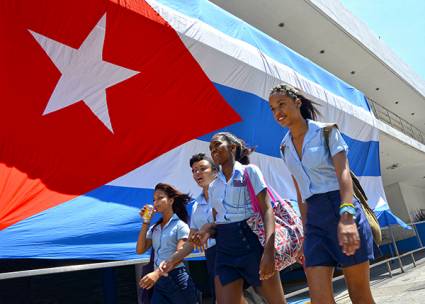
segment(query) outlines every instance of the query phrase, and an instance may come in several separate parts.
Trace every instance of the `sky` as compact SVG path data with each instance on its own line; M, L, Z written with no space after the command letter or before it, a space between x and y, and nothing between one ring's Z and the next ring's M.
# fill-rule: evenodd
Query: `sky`
M367 25L371 31L375 33L382 40L425 81L425 0L340 0L346 8Z

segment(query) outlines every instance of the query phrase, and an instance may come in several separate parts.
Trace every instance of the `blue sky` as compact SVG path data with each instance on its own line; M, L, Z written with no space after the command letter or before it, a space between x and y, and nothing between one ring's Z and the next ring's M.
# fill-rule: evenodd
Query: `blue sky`
M396 54L425 80L425 0L340 0L346 8L352 12L357 17L367 24L369 28L387 44Z

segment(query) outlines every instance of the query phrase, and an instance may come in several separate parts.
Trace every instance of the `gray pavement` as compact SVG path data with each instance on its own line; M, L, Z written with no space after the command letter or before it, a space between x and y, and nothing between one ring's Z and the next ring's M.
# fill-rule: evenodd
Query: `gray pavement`
M398 270L394 272L392 278L379 276L381 277L373 279L371 283L373 296L377 304L399 304L421 304L425 303L425 258L417 262L417 267L413 267L412 264L406 266L406 272L402 273ZM351 303L346 290L341 292L336 293L336 302L339 304Z
M371 285L372 291L376 304L425 304L425 251L415 253L416 267L414 267L410 256L406 256L402 260L405 269L405 273L401 272L397 261L391 261L392 277L388 274L387 269L385 264L376 267L371 269ZM334 281L334 291L335 299L337 304L347 304L351 303L344 280ZM290 298L288 302L291 304L301 304L308 303L309 299L308 291L295 297Z
M371 285L372 291L376 304L425 304L425 251L415 253L416 267L413 267L411 258L408 256L402 259L405 271L405 273L401 272L397 261L391 262L392 273L392 277L388 274L387 269L385 264L379 266L371 269ZM334 289L335 299L337 304L350 304L351 302L347 292L344 280L339 280L334 283ZM309 303L308 291L295 297L288 299L288 304L304 304ZM248 304L253 303L257 304L264 303L253 291L248 291L245 295Z

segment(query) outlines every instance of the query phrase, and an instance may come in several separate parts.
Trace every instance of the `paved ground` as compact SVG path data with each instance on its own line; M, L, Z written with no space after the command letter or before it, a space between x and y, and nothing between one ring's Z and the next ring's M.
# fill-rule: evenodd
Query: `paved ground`
M375 279L372 283L372 290L376 304L393 304L397 303L404 304L421 304L425 303L425 259L418 262L416 269L411 266L408 266L405 273L400 273L399 271L391 278L387 278ZM336 294L336 299L338 304L347 304L351 302L346 291Z
M391 263L392 273L393 277L390 277L385 264L372 269L371 274L371 283L372 291L376 304L425 304L425 252L415 253L416 263L416 267L413 267L412 261L410 257L403 258L403 265L405 265L405 274L400 271L397 260ZM350 304L351 302L347 293L345 284L343 280L339 280L334 283L335 300L337 304ZM308 292L288 299L288 304L305 304L310 303ZM248 304L259 304L264 303L253 291L249 290L245 294ZM206 304L211 302L204 301Z
M423 252L415 255L417 261L416 263L417 267L413 267L412 261L410 257L403 258L403 265L405 265L405 273L400 272L397 261L393 261L391 268L394 269L392 273L393 277L391 278L386 270L385 265L379 266L373 269L371 273L371 279L372 293L377 304L421 304L425 303L425 256ZM343 280L338 280L334 285L335 297L337 304L347 304L351 303L347 293L345 284ZM301 304L308 303L308 293L289 299L289 304Z

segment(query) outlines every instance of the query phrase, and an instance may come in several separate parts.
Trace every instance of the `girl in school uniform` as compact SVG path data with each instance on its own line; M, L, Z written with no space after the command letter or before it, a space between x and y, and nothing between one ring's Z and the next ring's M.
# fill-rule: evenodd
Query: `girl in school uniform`
M274 236L275 222L272 207L268 198L266 186L263 176L258 167L249 164L248 155L251 151L242 140L230 133L222 132L214 135L210 143L211 156L216 164L220 166L220 172L209 188L209 201L216 214L216 224L211 224L208 228L204 227L197 236L200 243L206 240L212 232L210 228L214 227L216 242L216 271L215 283L217 300L219 304L227 304L244 303L243 294L244 283L252 286L266 299L267 303L276 304L286 303L279 275L275 270L274 256L275 252L274 243ZM265 225L266 243L263 248L256 235L247 224L246 220L253 215L245 173L246 171L257 196Z
M184 303L189 304L193 304L198 303L196 289L192 280L188 273L184 264L180 263L171 271L167 275L163 275L159 268L161 262L168 259L171 255L181 248L187 240L189 235L189 228L187 224L188 216L186 209L186 205L191 198L187 195L180 192L170 185L161 183L156 185L154 193L154 207L155 211L161 213L162 217L156 224L149 228L150 220L144 220L138 238L136 250L137 254L142 254L152 246L154 251L154 271L144 276L139 283L141 287L147 289L154 288L151 304L180 304ZM141 214L142 218L143 210L142 208Z
M211 206L208 202L208 188L212 181L216 178L218 170L213 161L203 153L200 153L193 155L189 162L192 172L193 179L202 189L202 191L196 199L192 209L190 224L190 231L191 235L200 230L205 224L214 223L214 218ZM214 285L216 248L214 239L208 239L206 245L205 255L207 263L207 269L211 288L211 292L213 300L212 303L215 303L215 292ZM168 259L160 264L160 268L164 273L168 272L177 264L193 251L194 247L192 243L189 240L181 249L176 252Z
M355 304L359 303L368 304L374 303L370 289L369 278L369 260L373 258L373 238L370 227L359 202L353 198L352 181L347 157L348 147L337 128L333 128L329 136L328 146L324 138L323 129L326 124L315 121L317 113L314 103L301 95L297 89L287 85L279 85L272 89L269 99L269 103L275 119L280 125L289 129L282 141L281 146L282 157L292 175L305 228L304 250L305 266L312 303L334 303L332 284L333 273L336 266L342 267L351 300Z

